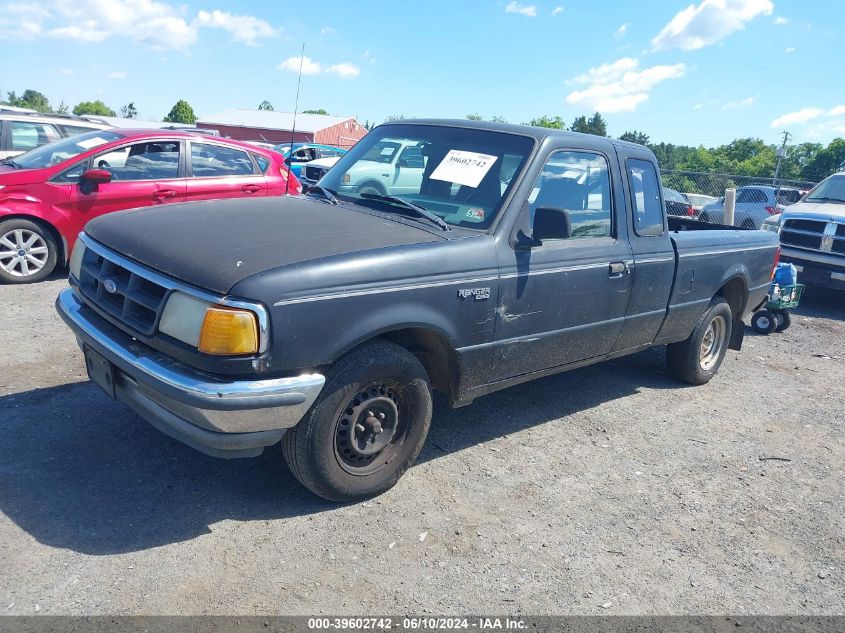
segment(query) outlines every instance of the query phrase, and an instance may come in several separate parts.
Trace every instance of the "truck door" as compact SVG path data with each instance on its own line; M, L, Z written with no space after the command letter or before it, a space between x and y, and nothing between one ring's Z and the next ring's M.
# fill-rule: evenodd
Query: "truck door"
M631 269L631 297L621 335L614 349L616 351L646 346L653 342L664 320L674 278L675 264L675 253L669 236L661 187L655 164L645 156L641 158L628 156L623 163L626 175L625 181L631 213L628 219L633 262Z
M624 217L624 213L614 213L615 206L624 209L620 186L612 186L619 181L618 163L599 151L559 149L551 153L538 176L528 198L529 221L535 231L544 218L560 218L560 237L529 248L516 248L505 240L499 244L500 290L497 311L495 380L558 366L609 353L615 345L621 331L629 298L630 280L626 266L631 257L624 227L618 227L615 218Z

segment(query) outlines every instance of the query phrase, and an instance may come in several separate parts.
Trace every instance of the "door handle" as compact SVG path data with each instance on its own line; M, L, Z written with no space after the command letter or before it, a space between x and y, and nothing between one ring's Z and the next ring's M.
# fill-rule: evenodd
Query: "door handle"
M178 194L177 190L171 189L161 189L154 192L154 197L159 200L165 200L175 198Z
M245 193L249 193L250 194L255 193L261 190L261 188L259 185L249 184L241 186L241 191Z
M613 278L621 277L626 271L627 273L628 268L624 262L611 262L609 265L609 276Z

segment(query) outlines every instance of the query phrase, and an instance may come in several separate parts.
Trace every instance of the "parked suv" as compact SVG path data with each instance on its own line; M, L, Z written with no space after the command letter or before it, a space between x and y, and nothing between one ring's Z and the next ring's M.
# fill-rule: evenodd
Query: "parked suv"
M764 221L771 216L782 212L785 208L779 201L776 194L777 190L770 186L744 186L736 189L735 219L734 224L741 227L759 229ZM724 198L719 198L718 200L702 207L699 218L703 222L720 224L724 222Z
M258 197L300 193L301 186L294 176L288 184L289 171L279 153L235 141L172 130L112 130L92 132L46 145L16 157L5 159L0 166L0 281L17 284L37 281L49 275L56 265L65 263L80 231L90 219L112 211L160 204L219 198Z
M18 155L35 148L60 139L96 130L111 129L110 125L70 116L33 114L22 112L0 112L0 159L6 158Z

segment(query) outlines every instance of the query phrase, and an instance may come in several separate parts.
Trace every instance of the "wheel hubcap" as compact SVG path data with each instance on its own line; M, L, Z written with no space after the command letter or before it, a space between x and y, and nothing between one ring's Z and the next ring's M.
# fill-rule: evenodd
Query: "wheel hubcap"
M25 229L14 229L0 236L0 268L6 273L16 277L27 277L38 273L46 265L49 254L49 249L45 241L38 233Z
M395 448L401 439L402 425L403 393L400 387L391 383L380 382L371 384L353 397L341 413L336 425L335 438L335 452L341 467L353 474L368 474L376 471L392 459Z
M718 361L724 341L726 332L726 325L724 317L718 316L711 321L706 330L702 339L699 358L700 365L705 371L711 369Z

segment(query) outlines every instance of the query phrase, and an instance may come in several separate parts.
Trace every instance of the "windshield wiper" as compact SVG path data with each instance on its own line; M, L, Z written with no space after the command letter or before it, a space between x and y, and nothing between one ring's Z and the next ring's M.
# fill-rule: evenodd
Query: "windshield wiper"
M451 230L449 226L443 219L431 212L421 205L395 196L370 193L360 193L361 197L399 205L406 209L414 212L414 214L433 223L445 231Z
M12 159L8 158L1 161L0 162L1 163L5 165L8 165L18 169L22 169L24 167Z
M845 203L845 200L839 198L822 196L824 197L816 197L808 198L804 201L813 202L828 202L841 203Z
M334 206L340 203L335 193L329 189L319 185L311 185L306 189L305 194L310 195L313 193L319 194L324 199Z

